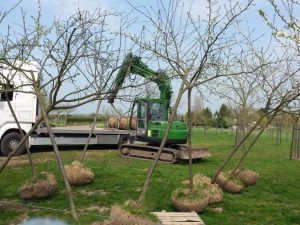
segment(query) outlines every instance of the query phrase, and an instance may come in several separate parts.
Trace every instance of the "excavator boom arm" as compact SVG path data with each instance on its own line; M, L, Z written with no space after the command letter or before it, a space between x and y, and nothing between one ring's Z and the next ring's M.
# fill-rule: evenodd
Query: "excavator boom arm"
M140 57L134 56L130 53L125 57L125 58L119 70L116 78L114 87L110 94L108 98L108 103L113 103L116 97L119 90L122 86L126 77L129 73L137 74L156 83L158 85L160 92L160 100L164 101L168 109L170 106L171 97L172 93L171 84L169 77L162 71L157 72L149 68L148 67L144 62L142 62Z

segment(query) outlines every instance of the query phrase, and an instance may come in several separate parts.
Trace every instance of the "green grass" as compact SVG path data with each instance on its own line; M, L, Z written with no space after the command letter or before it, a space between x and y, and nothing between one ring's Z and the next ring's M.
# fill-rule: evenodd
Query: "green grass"
M204 213L200 214L206 225L215 224L276 224L280 225L287 224L300 224L300 161L289 161L290 136L286 140L284 135L282 145L276 145L276 140L267 131L261 138L250 153L245 162L244 167L260 173L260 177L256 185L248 188L238 195L224 194L224 200L221 204L210 205ZM76 207L81 216L78 224L88 224L98 220L107 218L109 211L100 212L87 210L90 206L109 207L115 204L120 205L130 199L136 200L140 193L146 174L151 162L142 160L128 159L119 157L117 151L89 151L85 163L95 174L95 179L93 183L87 186L73 188ZM69 214L65 211L68 207L63 183L59 173L53 152L45 152L32 154L38 171L53 172L57 179L59 187L54 197L46 200L22 201L18 196L17 190L21 183L30 177L30 168L26 161L26 156L17 157L12 161L24 163L10 164L0 176L0 201L14 201L22 204L55 209L59 211L31 208L25 210L17 211L10 207L3 207L0 202L0 224L6 225L13 221L17 221L25 212L29 217L40 216L48 216L62 219L74 224ZM172 164L160 163L155 172L147 194L143 210L147 212L164 210L169 211L175 211L170 201L171 193L178 187L182 186L181 181L188 179L188 163ZM212 176L225 157L232 149L234 141L234 132L210 130L206 138L201 128L195 128L193 135L193 145L198 146L204 145L209 146L213 156L212 158L196 162L193 167L194 174L201 173L208 176ZM69 163L79 158L80 151L63 151L62 156L65 163ZM90 191L99 191L91 196L84 195L81 190ZM226 169L231 169L240 154L238 154ZM214 212L212 208L223 208L223 213Z

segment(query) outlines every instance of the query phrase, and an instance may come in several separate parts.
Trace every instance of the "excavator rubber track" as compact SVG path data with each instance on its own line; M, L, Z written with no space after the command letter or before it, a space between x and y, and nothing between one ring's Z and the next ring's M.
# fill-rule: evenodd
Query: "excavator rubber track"
M156 158L158 153L159 147L159 146L146 145L142 144L124 144L120 146L119 150L122 157L132 158L136 158L152 160ZM159 159L161 162L170 163L174 163L178 162L182 160L188 160L189 158L189 154L185 146L173 146L171 147L165 147L162 152ZM193 148L192 151L192 159L199 159L209 157L211 157L211 153L209 152L208 148L197 149Z

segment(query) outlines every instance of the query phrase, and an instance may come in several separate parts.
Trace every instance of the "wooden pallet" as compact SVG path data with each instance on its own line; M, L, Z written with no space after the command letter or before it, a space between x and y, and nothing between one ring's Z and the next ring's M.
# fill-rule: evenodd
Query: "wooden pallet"
M162 223L162 225L205 225L203 221L201 219L196 212L152 212Z

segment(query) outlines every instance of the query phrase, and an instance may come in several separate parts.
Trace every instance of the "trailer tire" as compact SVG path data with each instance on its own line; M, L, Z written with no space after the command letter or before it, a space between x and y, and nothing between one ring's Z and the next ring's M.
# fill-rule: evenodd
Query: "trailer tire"
M16 132L10 132L3 137L1 141L1 147L0 145L1 152L3 155L8 156L13 150L18 143L22 140L22 136L20 133ZM24 154L26 150L26 147L24 143L20 148L14 155L15 156ZM28 144L28 143L29 142L25 143Z
M121 136L119 140L118 146L120 150L122 148L120 147L124 144L128 144L133 142L132 141L129 136Z

